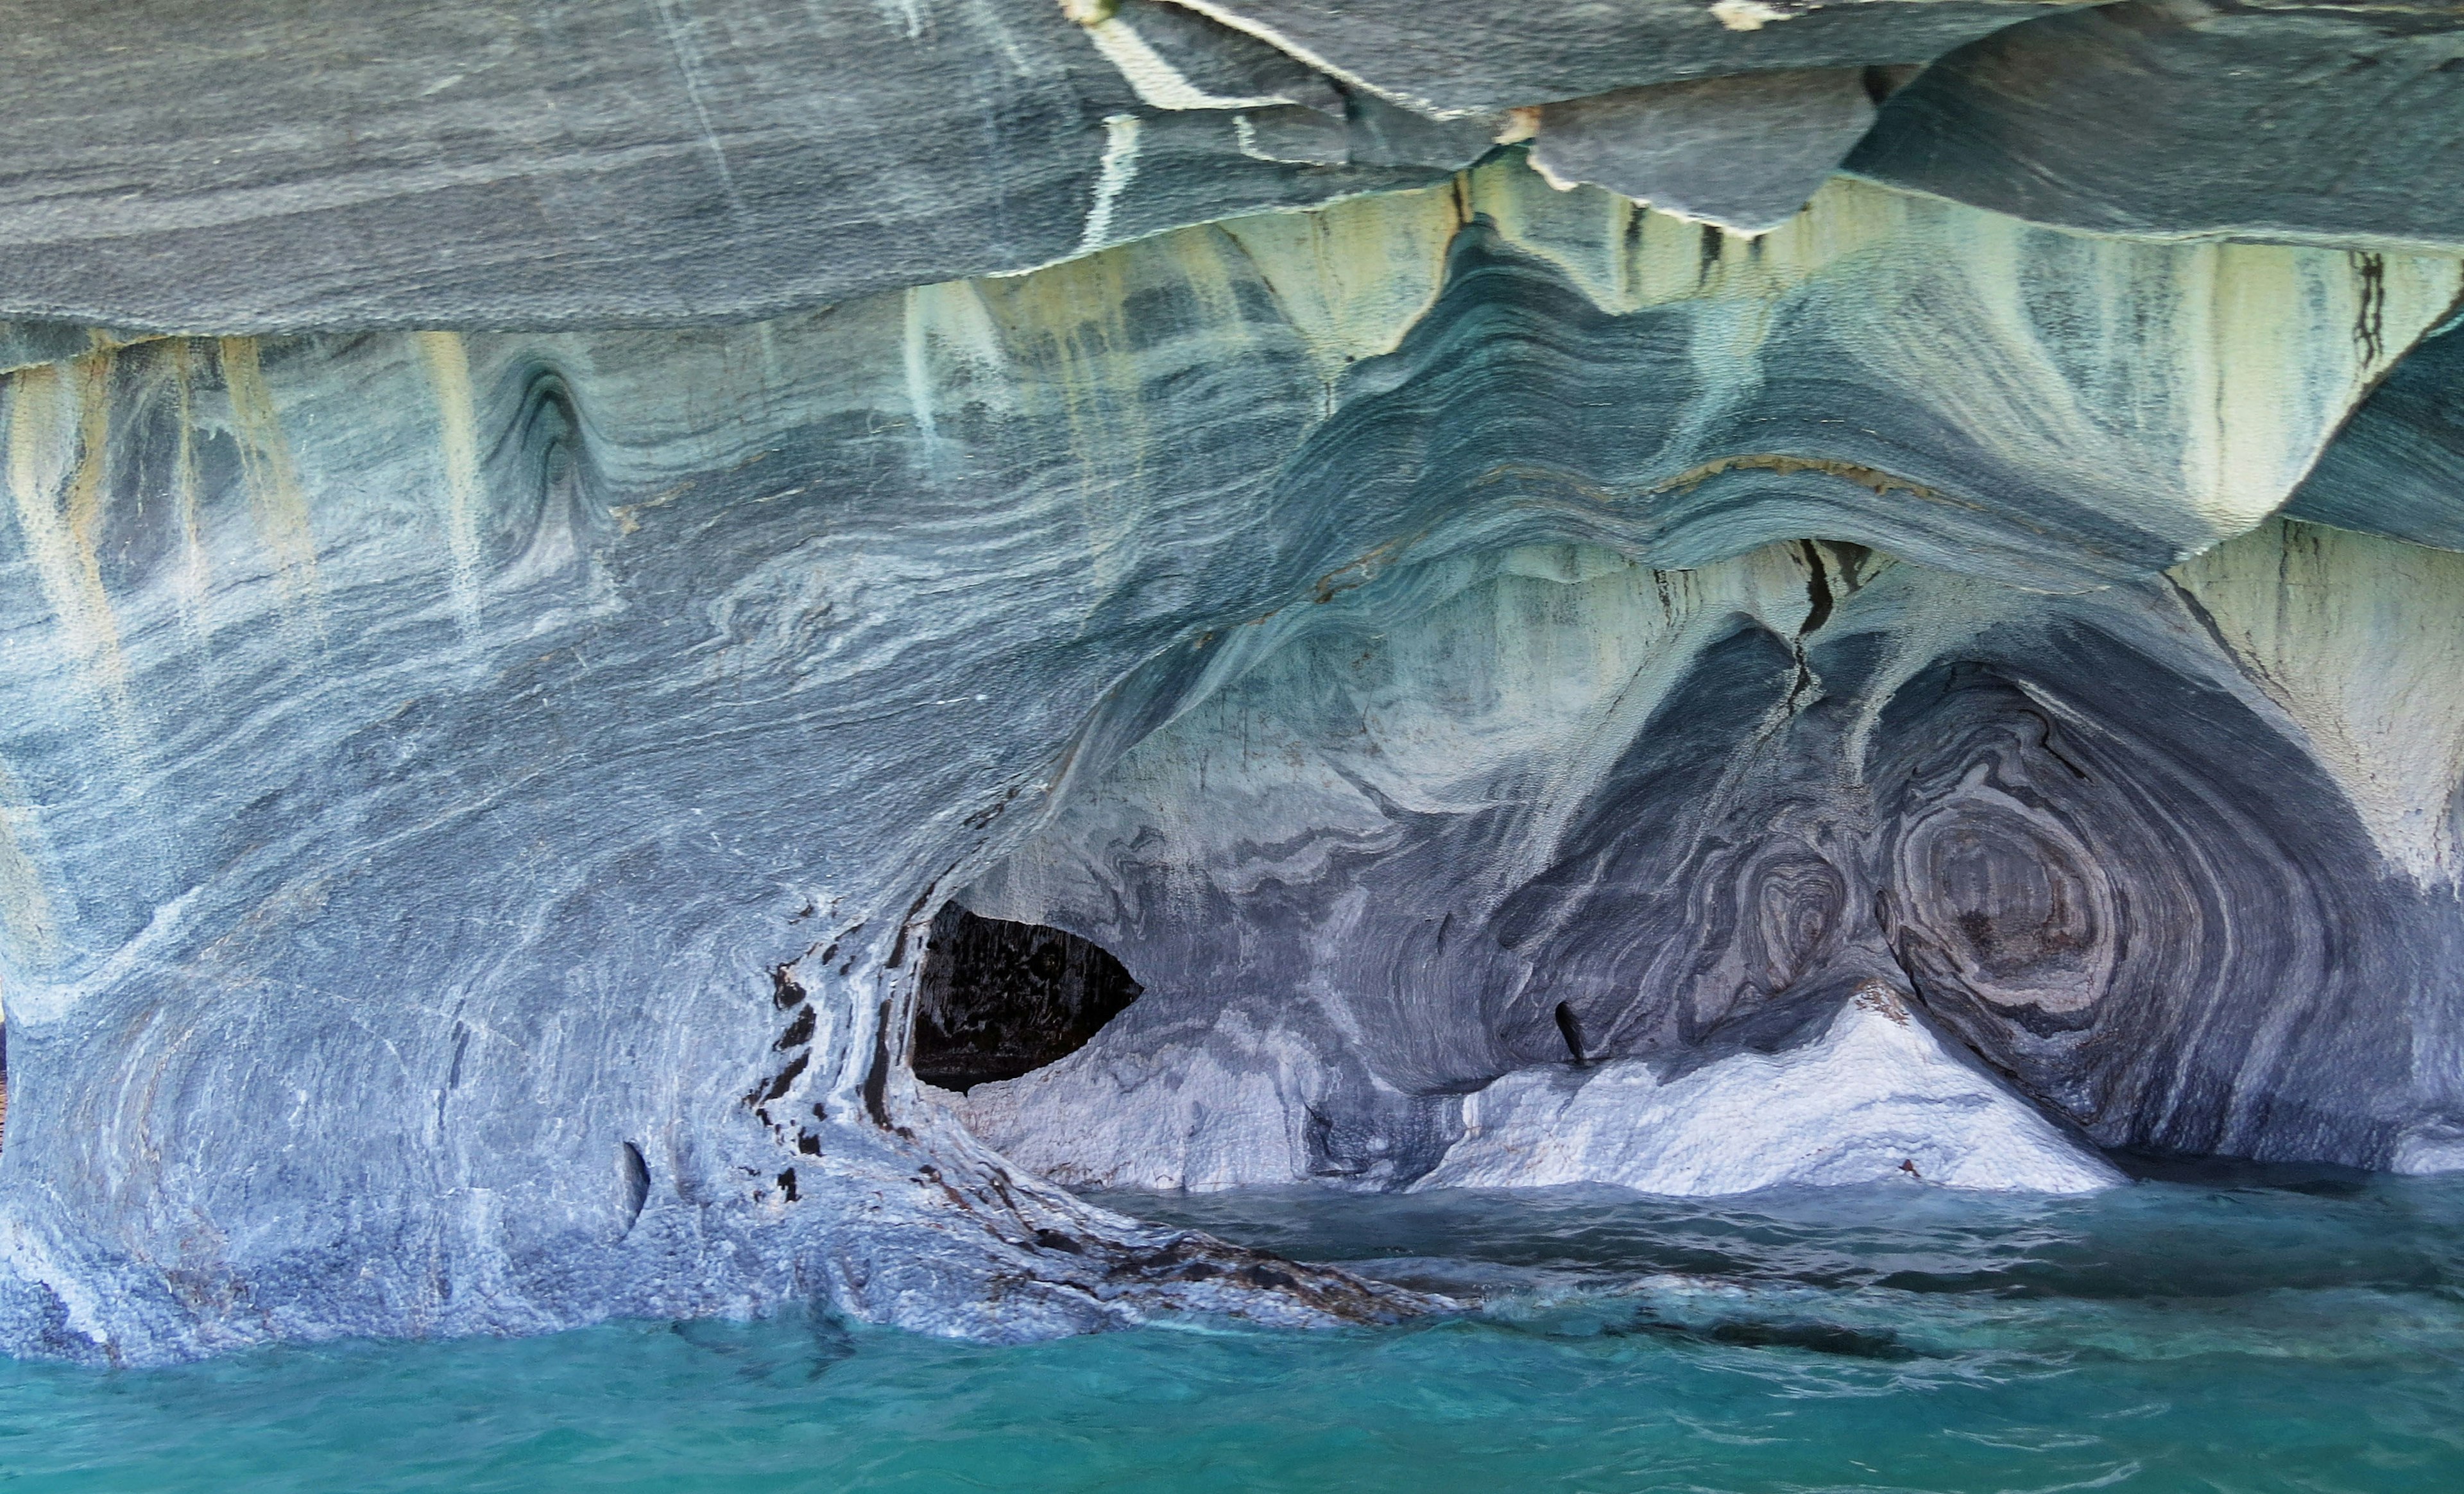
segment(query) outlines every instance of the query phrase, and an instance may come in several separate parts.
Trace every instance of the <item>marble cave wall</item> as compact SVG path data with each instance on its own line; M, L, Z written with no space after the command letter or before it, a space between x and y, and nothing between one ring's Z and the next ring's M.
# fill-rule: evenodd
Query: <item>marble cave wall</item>
M136 1364L282 1337L539 1331L616 1315L754 1313L798 1300L935 1333L1025 1339L1197 1310L1295 1325L1398 1316L1443 1304L1124 1218L1065 1189L1313 1181L1360 1190L1595 1181L1687 1194L1812 1182L2079 1191L2117 1184L2120 1147L2427 1171L2464 1166L2464 20L2395 0L1641 0L1630 5L1163 0L561 0L526 6L0 2L11 152L0 191L0 961L9 1107L0 1150L0 1350ZM1018 950L1023 974L951 976L959 950ZM1000 1066L944 1065L956 1032Z

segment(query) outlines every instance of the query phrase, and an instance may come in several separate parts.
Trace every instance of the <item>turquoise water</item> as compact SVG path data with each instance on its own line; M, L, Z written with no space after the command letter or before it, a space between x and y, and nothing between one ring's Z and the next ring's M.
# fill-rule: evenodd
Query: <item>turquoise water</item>
M2464 1185L2255 1171L2173 1175L2085 1201L1978 1198L1918 1186L1684 1202L1582 1190L1385 1198L1285 1191L1192 1197L1110 1196L1116 1207L1479 1300L1471 1313L1393 1329L1290 1334L1192 1325L1009 1349L956 1344L797 1317L754 1324L620 1324L532 1341L352 1344L265 1351L172 1370L114 1373L0 1362L0 1486L24 1491L321 1491L1275 1490L2464 1490Z

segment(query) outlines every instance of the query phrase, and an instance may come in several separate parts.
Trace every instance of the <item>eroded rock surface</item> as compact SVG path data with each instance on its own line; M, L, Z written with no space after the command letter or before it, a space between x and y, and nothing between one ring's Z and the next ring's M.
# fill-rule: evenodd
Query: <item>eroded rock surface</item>
M1079 3L372 5L336 15L127 1L11 11L0 91L21 138L0 197L0 924L11 1110L0 1167L0 1348L138 1363L285 1336L536 1331L623 1314L754 1313L798 1298L927 1331L1018 1339L1199 1312L1316 1325L1424 1311L1430 1301L1108 1214L1055 1182L1969 1186L2071 1189L2113 1182L2098 1145L2441 1169L2464 1160L2464 603L2454 411L2453 18L2418 6L1912 0L1573 6ZM999 1066L957 1095L918 1080L918 982L933 927L975 915L1083 940L1019 1003L924 1014ZM1098 952L1142 994L1084 1004Z
M986 912L1070 927L1117 952L1150 993L1083 1050L1043 1071L971 1093L963 1110L986 1139L1059 1178L1118 1185L1211 1187L1318 1177L1393 1186L1445 1174L1470 1094L1548 1066L1616 1059L1672 1073L1805 1045L1864 981L1898 985L2019 1091L2102 1144L2387 1165L2409 1137L2464 1106L2453 1061L2458 923L2454 890L2464 721L2437 676L2460 656L2454 556L2300 525L2271 524L2149 582L2059 598L1980 584L1850 547L1791 544L1686 573L1657 572L1598 551L1515 551L1483 568L1395 575L1325 611L1313 635L1155 736L966 898ZM1832 1084L1805 1100L1852 1113L1865 1099Z

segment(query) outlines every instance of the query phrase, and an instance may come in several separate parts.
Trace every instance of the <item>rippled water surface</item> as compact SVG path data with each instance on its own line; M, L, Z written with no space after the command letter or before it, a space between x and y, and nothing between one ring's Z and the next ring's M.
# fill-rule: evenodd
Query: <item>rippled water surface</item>
M2011 1200L1909 1187L1686 1202L1588 1190L1370 1197L1285 1190L1198 1197L1108 1196L1113 1207L1452 1294L1477 1306L1463 1315L1380 1330L1276 1334L1196 1325L1009 1349L959 1345L798 1318L755 1324L623 1324L526 1342L345 1345L261 1351L172 1371L111 1373L0 1362L0 1486L42 1491L927 1490L2464 1490L2464 1184L2289 1172L2173 1172L2090 1200Z

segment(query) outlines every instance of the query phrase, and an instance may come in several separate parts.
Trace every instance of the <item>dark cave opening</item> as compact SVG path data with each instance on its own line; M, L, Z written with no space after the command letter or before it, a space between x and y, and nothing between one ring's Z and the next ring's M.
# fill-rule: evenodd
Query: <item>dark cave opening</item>
M1049 927L985 918L951 902L934 918L921 972L910 1058L913 1073L928 1084L963 1093L978 1085L1016 1078L1075 1052L1143 992L1115 956L1090 940Z

